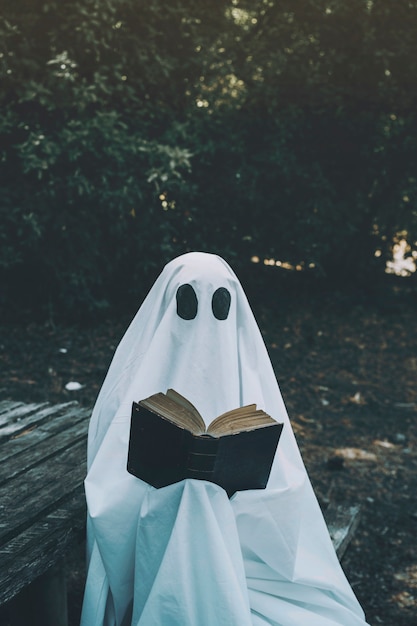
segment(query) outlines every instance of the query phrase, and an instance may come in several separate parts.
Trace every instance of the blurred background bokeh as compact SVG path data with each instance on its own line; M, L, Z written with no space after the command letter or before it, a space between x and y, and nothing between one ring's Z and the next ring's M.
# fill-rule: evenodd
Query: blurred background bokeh
M387 280L394 253L407 259L399 271L410 276L407 285L412 287L417 235L417 106L417 3L399 0L145 0L2 0L0 14L0 156L2 173L0 239L1 305L12 319L29 311L32 319L46 316L87 317L132 305L147 290L166 261L183 252L196 249L219 253L230 262L249 287L264 288L271 279L316 287L375 289Z

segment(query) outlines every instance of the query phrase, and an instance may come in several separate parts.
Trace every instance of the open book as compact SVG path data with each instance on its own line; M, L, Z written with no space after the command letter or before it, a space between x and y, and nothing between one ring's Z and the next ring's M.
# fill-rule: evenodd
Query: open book
M165 393L158 393L132 405L131 425L127 469L130 473L158 488L189 478L208 480L222 486L230 496L236 491L251 489L260 489L266 486L283 426L255 405L240 407L216 417L206 429L203 418L189 401L174 390L170 389Z

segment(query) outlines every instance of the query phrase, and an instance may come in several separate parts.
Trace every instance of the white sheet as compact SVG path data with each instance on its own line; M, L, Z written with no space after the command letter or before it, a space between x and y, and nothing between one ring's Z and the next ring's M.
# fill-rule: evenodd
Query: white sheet
M88 508L88 570L81 626L241 626L251 625L302 626L364 626L364 615L341 569L301 457L262 337L240 283L229 266L218 256L202 253L189 253L170 262L156 281L118 347L91 416L88 445L88 473L85 483ZM186 480L158 491L126 472L131 403L171 387L190 399L209 423L217 414L244 404L254 403L285 424L266 490L239 492L229 500L221 487L204 481ZM195 319L182 319L177 312L176 290L183 284L192 285L199 303ZM232 294L228 319L217 320L212 311L213 293L222 286Z

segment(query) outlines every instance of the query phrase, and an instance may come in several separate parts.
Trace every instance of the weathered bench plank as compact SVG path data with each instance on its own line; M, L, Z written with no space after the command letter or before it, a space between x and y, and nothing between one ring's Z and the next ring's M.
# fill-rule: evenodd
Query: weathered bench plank
M72 427L54 434L40 430L37 432L36 445L31 447L23 448L19 454L9 455L7 458L7 463L0 463L0 488L4 484L35 467L45 463L49 460L54 464L54 457L59 453L64 451L70 445L81 443L85 444L87 428L83 420L74 423Z
M0 426L8 425L8 424L17 420L21 417L32 413L38 409L47 405L47 403L33 403L27 404L20 402L12 402L2 401L0 408Z
M0 510L5 512L7 519L0 522L0 546L10 535L29 527L37 520L53 511L74 494L74 491L82 485L85 474L84 449L85 443L81 442L76 445L54 456L47 474L44 465L38 465L25 472L23 481L19 475L0 487Z
M85 537L86 508L83 484L86 472L86 444L90 411L73 402L59 405L0 402L0 605L7 603L13 624L38 624L44 626L66 626L66 588L63 567L65 554ZM35 607L41 601L42 606Z
M63 559L70 546L82 541L85 535L85 504L84 495L80 491L59 510L34 523L30 528L26 529L4 544L0 550L0 560L7 575L2 577L0 584L0 605L10 600L42 574L46 572L55 564Z
M69 403L61 405L51 406L45 404L38 405L32 404L6 411L0 417L0 443L13 437L17 437L26 431L30 432L33 428L37 428L57 416L58 413L73 405L73 403Z
M360 506L352 506L338 505L331 503L324 513L324 515L334 547L339 559L342 560L346 550L358 526L360 519Z
M28 451L29 455L33 453L38 455L38 449L45 453L45 447L42 443L56 434L61 446L65 446L74 434L75 431L79 432L81 437L86 437L88 426L88 418L90 414L89 410L81 408L75 403L71 403L67 409L66 407L63 414L62 404L59 410L52 413L48 422L42 422L34 427L23 432L8 440L6 445L1 446L0 471L0 482L5 473L4 468L9 466L12 461L16 458L16 465L19 465L22 453ZM45 445L51 450L53 455L57 441L51 440ZM30 437L26 436L30 433Z

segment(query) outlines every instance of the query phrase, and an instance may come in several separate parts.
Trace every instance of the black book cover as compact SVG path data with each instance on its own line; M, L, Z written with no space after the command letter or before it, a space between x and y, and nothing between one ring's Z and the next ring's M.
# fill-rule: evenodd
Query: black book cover
M155 487L160 488L187 478L204 479L215 483L224 488L230 497L236 491L252 489L261 489L266 486L283 425L276 423L255 429L214 437L206 434L194 435L189 431L176 425L137 403L133 402L127 469L132 474Z

